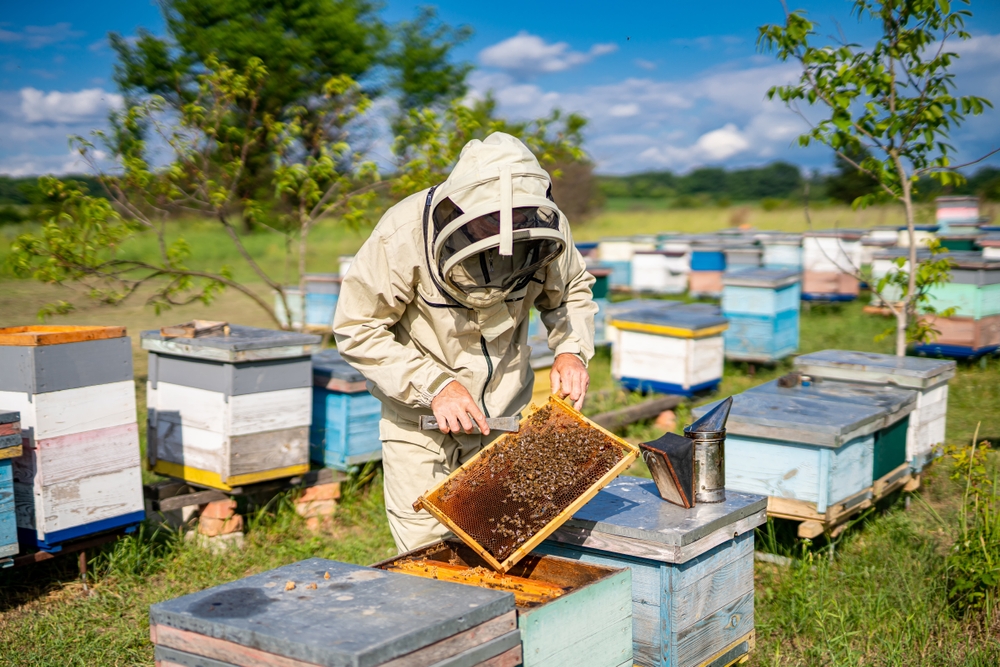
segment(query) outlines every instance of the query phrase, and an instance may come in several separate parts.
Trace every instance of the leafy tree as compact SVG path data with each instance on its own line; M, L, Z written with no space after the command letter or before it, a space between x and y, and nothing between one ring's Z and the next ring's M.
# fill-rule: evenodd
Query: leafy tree
M950 159L953 148L948 142L949 134L969 115L981 114L990 102L978 96L954 96L953 74L948 69L959 56L947 49L949 39L968 40L963 21L971 15L967 9L952 9L949 0L854 0L853 13L860 19L875 22L882 32L870 48L849 44L815 46L816 26L801 10L787 14L785 25L765 25L759 29L758 47L775 51L779 61L796 61L803 67L799 82L769 89L768 98L778 98L797 111L800 101L823 110L822 118L798 139L803 147L815 141L831 147L837 155L878 183L879 195L898 201L904 206L910 241L905 284L900 302L886 301L896 319L895 346L897 355L905 355L908 340L922 340L932 334L918 324L921 287L917 278L932 284L948 281L947 273L920 270L915 233L914 187L921 176L930 175L946 186L963 180ZM876 193L855 199L855 206L866 206L876 201ZM850 158L866 153L870 156L860 161Z
M877 194L882 192L876 180L869 174L855 167L871 157L870 153L864 149L859 152L846 152L847 158L835 155L836 174L828 178L826 185L826 194L831 198L852 205L860 198Z

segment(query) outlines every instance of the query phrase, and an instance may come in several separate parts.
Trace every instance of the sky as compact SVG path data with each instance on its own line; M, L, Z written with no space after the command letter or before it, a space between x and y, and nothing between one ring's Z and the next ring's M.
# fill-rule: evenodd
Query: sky
M830 170L833 155L823 147L800 148L795 140L807 126L799 116L764 97L769 86L794 81L797 69L755 49L757 26L783 21L781 0L620 1L505 0L501 3L440 0L435 3L444 22L472 26L475 36L456 50L455 57L475 64L470 95L481 96L492 90L502 114L513 119L535 118L557 108L587 116L586 148L602 173L630 173L653 170L684 172L700 166L742 167L784 160L808 169ZM68 149L67 136L106 126L107 113L122 103L113 81L114 55L106 40L109 31L131 36L140 26L162 36L165 27L157 5L149 0L97 0L87 3L52 0L39 4L6 2L0 17L0 174L78 173L84 168ZM966 25L973 39L953 46L961 56L954 67L959 93L983 95L1000 105L1000 1L972 0L973 17ZM839 33L862 44L874 38L873 28L851 17L849 0L787 0L791 8L803 8L832 42ZM969 121L951 137L961 163L1000 146L1000 112L993 110ZM417 4L385 0L382 15L390 23L414 17Z

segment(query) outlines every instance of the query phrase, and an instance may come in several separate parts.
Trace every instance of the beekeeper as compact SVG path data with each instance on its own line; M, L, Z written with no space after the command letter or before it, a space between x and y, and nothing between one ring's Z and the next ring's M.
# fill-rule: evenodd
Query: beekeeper
M550 374L553 392L581 407L590 381L586 366L593 355L595 305L590 291L594 281L572 241L568 221L551 198L551 178L525 145L511 135L496 133L467 143L449 177L443 183L409 197L388 210L360 250L344 278L334 319L334 332L341 355L367 377L369 389L382 403L380 434L383 444L384 494L390 528L400 553L439 539L448 531L425 511L414 512L412 502L493 440L484 418L517 415L530 403L534 380L527 337L529 307L538 309L555 359ZM441 430L420 431L418 417L433 413ZM473 433L474 423L483 434Z

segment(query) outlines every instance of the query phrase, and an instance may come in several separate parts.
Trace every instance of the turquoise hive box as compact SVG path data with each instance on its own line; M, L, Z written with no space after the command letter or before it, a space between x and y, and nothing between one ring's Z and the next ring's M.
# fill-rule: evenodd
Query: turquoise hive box
M309 441L310 459L313 463L343 471L348 471L370 461L381 460L382 453L379 426L381 403L367 391L365 377L348 364L336 350L324 350L312 355L312 422Z
M767 363L785 358L798 350L800 326L799 309L801 293L800 274L797 270L777 269L745 269L723 275L722 313L729 321L729 328L724 332L725 355L727 359Z
M18 412L6 411L0 408L0 567L9 566L13 562L9 559L18 553L19 549L18 545L12 467L12 459L22 455L22 440L20 426L20 416Z
M765 522L767 500L763 496L729 491L723 503L697 504L688 510L662 500L652 479L619 476L534 551L605 566L632 569L633 648L635 664L644 667L720 667L732 664L748 653L754 645L754 586L753 573L754 529Z

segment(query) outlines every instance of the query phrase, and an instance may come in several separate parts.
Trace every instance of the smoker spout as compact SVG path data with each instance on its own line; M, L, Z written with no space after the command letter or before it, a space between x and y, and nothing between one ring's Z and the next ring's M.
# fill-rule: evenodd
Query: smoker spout
M711 434L724 433L727 420L730 413L734 397L730 396L696 421L684 429L685 435L689 437L696 437Z

